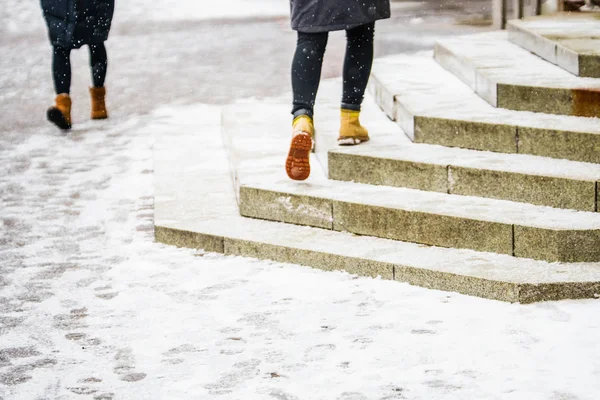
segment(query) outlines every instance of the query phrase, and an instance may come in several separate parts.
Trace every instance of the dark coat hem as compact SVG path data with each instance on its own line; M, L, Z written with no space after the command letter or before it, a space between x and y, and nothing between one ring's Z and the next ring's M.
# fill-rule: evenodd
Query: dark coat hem
M291 18L291 28L297 31L308 33L316 33L345 30L372 23L378 20L389 18L391 14L390 0L290 0Z
M86 3L83 2L79 3L75 0L41 0L42 11L48 28L48 36L52 46L69 49L76 49L86 45L95 45L103 43L108 39L114 11L114 0L90 0ZM79 9L75 5L85 4L85 8Z
M308 26L292 26L292 29L299 32L308 33L317 33L328 32L353 29L360 26L369 24L378 20L386 19L390 17L381 17L383 18L378 18L371 21L359 23L351 24L343 24L320 26L316 26L312 25Z

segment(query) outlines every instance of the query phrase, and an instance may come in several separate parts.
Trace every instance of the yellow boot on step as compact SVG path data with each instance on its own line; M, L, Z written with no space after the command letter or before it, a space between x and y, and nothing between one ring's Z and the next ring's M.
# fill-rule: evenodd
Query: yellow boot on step
M290 179L302 181L307 179L310 174L310 153L313 146L314 126L312 118L307 115L302 115L295 118L293 122L292 139L286 163L286 173Z
M367 129L361 125L359 119L360 111L341 109L341 125L338 140L338 144L342 146L355 145L369 141L369 135Z

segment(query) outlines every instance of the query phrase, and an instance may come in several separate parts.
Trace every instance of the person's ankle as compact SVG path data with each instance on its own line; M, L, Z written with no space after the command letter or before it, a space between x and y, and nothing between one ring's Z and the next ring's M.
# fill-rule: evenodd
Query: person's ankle
M313 110L305 108L301 108L292 112L293 118L294 120L301 116L307 116L312 119L313 119Z
M345 110L356 111L360 112L361 110L361 104L342 103L341 105L341 109Z

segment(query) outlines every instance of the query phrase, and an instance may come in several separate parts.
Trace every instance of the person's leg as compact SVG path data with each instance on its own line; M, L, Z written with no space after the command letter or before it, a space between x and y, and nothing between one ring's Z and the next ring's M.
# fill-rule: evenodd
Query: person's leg
M306 180L310 174L310 153L314 143L314 132L313 117L315 101L320 81L322 64L328 38L328 33L306 33L298 32L297 46L292 66L293 109L292 140L286 163L286 173L292 180Z
M54 86L56 94L70 94L71 77L70 49L55 46L53 49L53 60L52 67Z
M355 145L369 140L368 131L360 123L359 118L361 107L371 70L373 60L374 48L374 28L375 24L373 23L347 30L347 45L343 73L343 92L341 108L341 120L340 131L338 142L341 145Z
M91 68L93 85L90 89L91 105L91 119L104 119L108 117L105 102L106 90L104 85L107 71L108 62L106 49L103 43L88 46L90 50L90 64Z
M294 117L301 115L309 115L312 119L315 101L319 85L323 60L328 40L328 33L308 33L298 32L297 45L292 65L291 78L292 76L293 100L293 111Z
M47 119L54 124L63 130L67 130L71 128L71 100L70 96L71 76L70 49L54 46L53 51L52 71L54 87L56 95L55 104L47 110Z
M342 108L351 110L360 111L360 109L370 74L373 61L374 51L374 33L375 23L364 25L346 31L347 39L347 44L343 72L343 85Z
M107 54L106 49L103 43L88 46L90 50L90 61L92 76L93 86L98 88L104 86L107 70L108 63L107 58Z

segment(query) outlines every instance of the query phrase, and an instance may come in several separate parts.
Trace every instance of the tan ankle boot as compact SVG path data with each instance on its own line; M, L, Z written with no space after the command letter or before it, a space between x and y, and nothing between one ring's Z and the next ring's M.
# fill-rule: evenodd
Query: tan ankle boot
M340 131L338 139L338 145L356 145L370 140L368 132L360 123L359 119L360 111L341 109L341 122Z
M72 102L70 96L66 93L58 94L55 100L55 105L51 107L47 110L47 119L53 123L61 129L66 130L71 129L71 110Z
M295 118L293 122L292 136L292 140L286 163L286 172L289 177L294 180L306 180L310 175L310 153L313 146L314 127L312 118L306 115L302 115Z
M105 87L90 87L91 107L91 119L104 119L108 118L108 114L106 109L105 100L106 91Z

